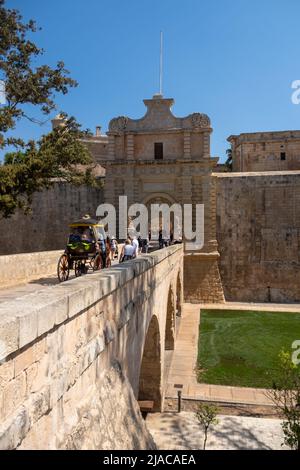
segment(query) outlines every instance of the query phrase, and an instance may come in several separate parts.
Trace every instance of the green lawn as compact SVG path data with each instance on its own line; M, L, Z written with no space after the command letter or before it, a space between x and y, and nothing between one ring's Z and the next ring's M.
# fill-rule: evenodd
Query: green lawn
M201 310L200 330L198 352L198 365L200 369L198 381L204 383L249 387L266 388L271 387L274 379L276 379L276 365L279 352L283 348L292 352L291 345L296 340L300 340L300 313L259 312L255 311L211 310Z

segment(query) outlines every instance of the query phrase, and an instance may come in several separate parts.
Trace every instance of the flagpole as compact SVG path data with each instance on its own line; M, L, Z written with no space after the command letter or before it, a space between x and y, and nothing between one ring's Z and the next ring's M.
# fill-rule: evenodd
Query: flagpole
M162 87L163 81L162 83L163 69L163 33L164 32L160 31L160 62L159 79L159 92L161 96L163 93Z

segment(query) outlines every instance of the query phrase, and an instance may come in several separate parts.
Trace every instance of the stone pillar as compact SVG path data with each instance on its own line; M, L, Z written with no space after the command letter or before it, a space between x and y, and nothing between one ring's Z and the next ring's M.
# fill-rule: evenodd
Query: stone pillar
M115 157L115 136L110 134L109 136L108 134L108 155L109 159L114 159Z
M202 186L201 182L202 182L201 178L197 177L193 177L192 180L192 201L195 208L197 203L198 204L203 204ZM193 214L193 227L197 226L196 225L196 212L194 209Z
M133 160L134 158L134 135L130 134L129 134L127 136L127 147L126 151L127 159L129 160Z
M126 172L124 176L124 193L127 197L127 199L128 207L135 202L134 199L134 168L130 166L126 168Z
M192 180L191 176L183 176L181 177L182 187L182 191L181 195L182 199L182 204L191 204L192 202Z
M117 225L116 230L116 234L110 234L119 237L119 196L121 196L125 194L124 182L123 178L118 177L114 181L114 204L116 211L116 221Z
M217 202L217 181L216 177L211 177L210 180L210 236L209 243L210 251L217 251L218 249L217 238L217 216L216 212Z
M202 202L204 205L204 246L200 251L186 252L184 259L184 292L185 302L196 303L220 303L224 302L224 295L218 265L219 254L217 250L216 231L216 183L215 178L209 173L200 178L200 182L202 189ZM200 203L193 198L193 203Z
M203 133L203 158L210 158L210 133L211 132L207 131Z
M191 135L190 131L184 131L184 159L191 159Z
M140 196L141 182L139 178L135 175L133 185L133 199L134 203L140 203Z
M146 336L141 365L140 369L139 386L138 400L149 400L154 401L153 411L161 412L163 408L162 377L161 349L159 328L158 323L155 317L152 317Z

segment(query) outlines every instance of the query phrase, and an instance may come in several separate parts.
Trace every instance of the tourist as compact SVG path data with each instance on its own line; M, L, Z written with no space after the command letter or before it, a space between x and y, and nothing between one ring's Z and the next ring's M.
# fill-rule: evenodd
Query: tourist
M132 240L132 245L134 248L134 256L132 257L137 257L139 252L139 243L135 235Z
M143 239L142 242L142 253L146 253L146 254L148 253L149 245L149 239L147 238L145 239Z
M84 229L82 234L81 236L81 240L87 242L91 243L93 239L93 232L91 228L92 227L88 227Z
M161 228L159 231L159 249L162 249L164 245L163 237Z
M117 242L114 236L111 239L110 249L111 251L111 255L112 261L115 257L117 252Z
M128 238L123 246L120 258L120 262L128 261L129 260L133 259L135 252L135 246L133 246L130 239Z
M137 240L138 240L139 247L138 252L140 254L141 254L143 245L143 241L141 237L141 235L139 235Z
M111 248L111 240L109 236L109 234L106 238L106 266L110 266L111 264L112 257Z
M105 244L104 238L102 234L99 234L99 238L98 241L100 252L102 259L103 267L107 266L106 265L106 242Z

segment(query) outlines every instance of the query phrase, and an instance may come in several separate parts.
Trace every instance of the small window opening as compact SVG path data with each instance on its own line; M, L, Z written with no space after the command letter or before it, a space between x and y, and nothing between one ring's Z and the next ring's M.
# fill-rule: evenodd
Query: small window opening
M281 161L287 160L286 159L286 153L285 152L281 152L280 155Z
M155 143L154 146L154 156L155 160L162 160L163 158L163 143Z

